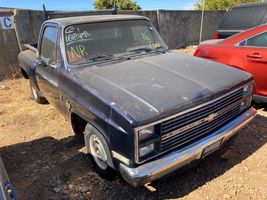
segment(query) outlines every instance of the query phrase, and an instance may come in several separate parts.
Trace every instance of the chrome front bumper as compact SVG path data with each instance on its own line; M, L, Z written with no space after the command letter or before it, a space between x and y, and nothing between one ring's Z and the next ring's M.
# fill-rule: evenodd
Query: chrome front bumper
M221 147L222 144L231 137L251 120L253 119L257 112L254 108L251 108L245 112L235 119L223 127L206 137L190 145L178 150L172 152L168 154L150 162L144 164L136 168L131 168L121 163L120 166L120 171L123 178L130 184L136 187L152 181L172 172L190 163L195 160L202 158L205 150L209 149L208 154L219 148L212 149L215 143L217 147ZM205 156L207 155L205 152Z

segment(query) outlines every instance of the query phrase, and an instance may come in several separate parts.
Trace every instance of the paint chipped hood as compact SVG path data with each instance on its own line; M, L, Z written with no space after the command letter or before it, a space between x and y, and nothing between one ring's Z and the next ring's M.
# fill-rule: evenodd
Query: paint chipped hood
M99 66L90 66L71 72L74 77L96 91L98 95L105 99L118 110L133 117L138 125L142 125L167 116L198 105L204 103L225 93L251 79L251 75L245 72L214 62L191 56L182 55L169 51L164 54L158 54L122 62L113 63L109 63Z

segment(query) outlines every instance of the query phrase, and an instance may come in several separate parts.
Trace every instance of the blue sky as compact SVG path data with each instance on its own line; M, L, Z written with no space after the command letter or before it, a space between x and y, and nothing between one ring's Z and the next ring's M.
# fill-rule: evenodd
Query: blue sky
M51 10L55 9L60 10L92 10L93 8L92 4L94 0L0 0L0 7L24 8L33 9L42 9L42 4L44 3L45 4L47 9L51 9ZM177 9L186 10L193 9L193 4L196 0L136 0L137 3L141 6L143 10L164 9L171 9L175 10Z

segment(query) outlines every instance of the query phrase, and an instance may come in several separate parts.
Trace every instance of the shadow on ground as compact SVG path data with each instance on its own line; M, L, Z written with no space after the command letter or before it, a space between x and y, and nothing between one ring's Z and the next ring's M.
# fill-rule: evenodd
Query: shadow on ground
M257 108L255 109L260 109L264 111L267 111L267 103L259 103L253 102L253 107Z
M18 198L22 200L39 199L86 199L90 198L99 199L161 199L182 197L195 190L209 181L221 175L251 155L267 142L267 140L264 136L267 131L267 127L264 127L264 131L258 131L258 128L267 123L267 118L258 115L252 122L222 148L198 163L185 170L180 170L168 176L153 182L150 185L157 189L153 193L144 187L138 188L133 188L124 182L119 176L112 182L101 179L91 168L86 155L80 150L83 146L83 139L74 137L70 137L60 140L56 140L50 137L43 138L29 142L14 145L1 148L0 153L4 162L11 180L17 192Z

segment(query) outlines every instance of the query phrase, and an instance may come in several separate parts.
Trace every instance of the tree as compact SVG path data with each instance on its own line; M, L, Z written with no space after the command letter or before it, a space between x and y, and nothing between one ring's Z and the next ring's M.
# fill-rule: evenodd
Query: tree
M135 1L129 0L116 0L116 5L118 10L140 10L141 8ZM114 2L114 0L95 0L93 4L96 10L97 9L109 9L113 8Z
M261 2L261 0L205 0L205 10L226 10L231 7L246 3L250 3ZM202 5L203 0L196 0L194 6L196 10L202 10Z

